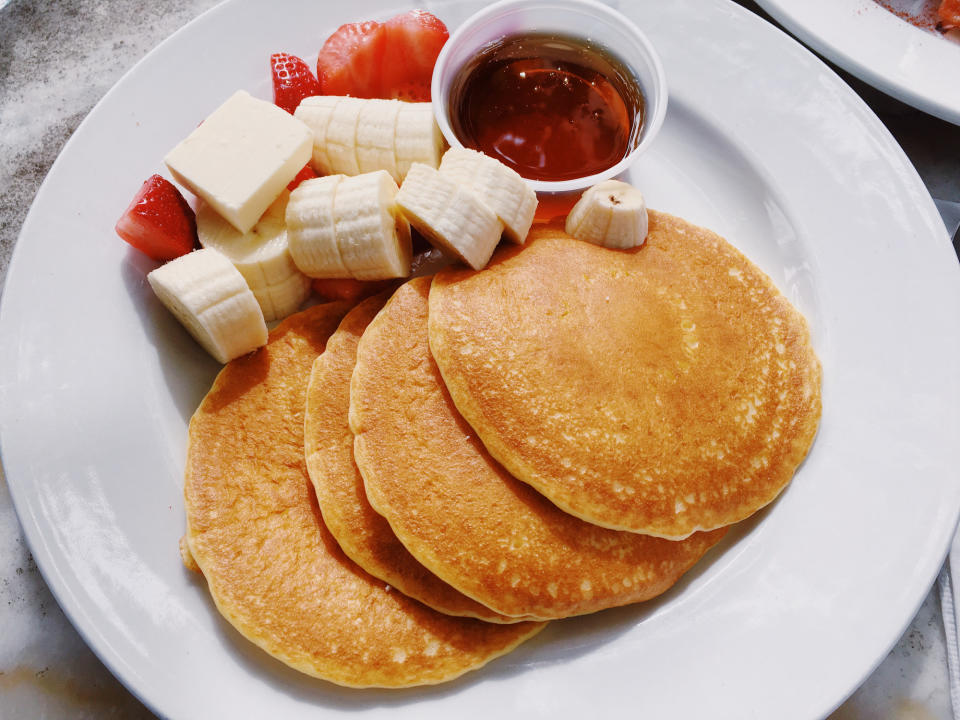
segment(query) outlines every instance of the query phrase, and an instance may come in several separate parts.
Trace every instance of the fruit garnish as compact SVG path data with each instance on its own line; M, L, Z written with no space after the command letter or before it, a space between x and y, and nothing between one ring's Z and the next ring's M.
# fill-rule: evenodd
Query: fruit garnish
M176 258L190 252L198 245L196 223L194 212L177 188L170 181L155 173L145 181L115 226L116 233L128 243L155 260L164 261Z
M391 280L375 281L364 281L353 279L313 279L312 288L315 293L323 299L332 301L339 300L357 301L362 298L375 294L390 286Z
M474 192L449 177L426 165L414 162L394 200L401 213L414 228L438 248L478 270L486 265L501 237L504 226L495 213Z
M313 179L318 177L318 176L309 163L302 168L291 182L287 186L288 190L293 191L302 182L309 179Z
M431 84L433 69L437 58L449 35L445 24L429 12L413 10L388 20L384 25L386 33L383 70L381 78L384 91L392 93L388 96L414 102L431 101Z
M321 174L340 174L355 175L382 169L387 171L399 184L414 161L437 167L445 147L445 141L437 125L430 103L413 103L391 100L322 95L304 99L294 115L312 130L314 139L312 165Z
M270 58L275 104L292 114L303 98L320 94L320 84L305 61L298 57L287 53L273 53Z
M938 19L937 30L946 31L955 28L960 27L960 0L943 0L938 8L937 15Z
M610 179L599 183L586 190L568 214L565 225L566 232L575 238L608 248L627 248L640 246L644 243L648 232L648 215L645 200L640 190L624 182Z
M363 98L399 99L417 102L429 102L431 77L436 58L449 35L445 25L438 18L424 11L414 10L381 23L373 21L344 24L326 40L318 55L317 74L322 93L328 95L347 95Z
M360 280L379 280L409 276L412 252L408 222L397 216L394 201L398 187L386 170L352 176L332 175L305 183L291 194L286 210L286 236L293 261L302 273L315 278L352 278Z
M261 308L240 271L224 256L215 249L206 248L185 255L161 266L147 275L147 280L162 304L166 306L196 340L219 362L224 364L267 343L267 329Z

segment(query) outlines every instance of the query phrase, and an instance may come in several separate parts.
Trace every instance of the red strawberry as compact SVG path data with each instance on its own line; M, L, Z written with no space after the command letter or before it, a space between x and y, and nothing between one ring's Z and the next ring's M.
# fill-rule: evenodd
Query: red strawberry
M275 104L288 112L292 114L303 98L321 94L319 83L312 73L307 63L298 57L287 53L276 53L271 55L270 60L273 82Z
M343 25L326 41L318 56L317 71L323 93L331 95L350 95L357 97L397 98L414 101L429 101L431 77L436 58L448 37L447 29L439 19L427 12L414 10L381 23L373 21Z
M354 302L374 294L390 286L392 280L370 281L364 281L353 279L312 279L312 290L323 299L328 301L345 300Z
M938 23L937 28L942 31L946 31L960 26L960 0L943 0L938 8Z
M384 91L391 97L414 102L426 102L431 100L430 88L433 70L437 58L448 37L447 28L439 19L426 11L413 10L388 20L384 25L386 32L385 62L381 74Z
M343 25L326 40L318 55L317 74L323 95L349 95L366 98L378 97L380 89L380 73L383 63L385 33L382 25L374 20L362 23L352 23Z
M121 238L153 259L161 261L170 260L188 253L198 245L197 231L194 212L176 187L162 176L153 174L142 186L114 228Z
M302 181L309 179L317 178L318 176L309 163L307 164L298 173L295 177L288 185L288 190L293 191Z

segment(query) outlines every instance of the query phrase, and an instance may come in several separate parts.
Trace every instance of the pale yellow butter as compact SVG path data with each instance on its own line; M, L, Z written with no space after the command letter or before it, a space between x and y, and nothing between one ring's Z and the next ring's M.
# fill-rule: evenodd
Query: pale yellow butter
M273 104L253 97L244 91L238 91L217 109L198 127L166 156L165 161L175 180L206 201L226 220L242 233L248 232L271 204L311 158L313 140L311 130L302 122Z

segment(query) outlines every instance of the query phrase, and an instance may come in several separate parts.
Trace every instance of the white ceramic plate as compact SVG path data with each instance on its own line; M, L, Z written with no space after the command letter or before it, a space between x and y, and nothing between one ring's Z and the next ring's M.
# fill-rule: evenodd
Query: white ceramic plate
M946 37L921 29L898 17L872 0L755 0L774 18L812 48L868 84L914 107L952 123L960 125L960 37L955 31ZM904 7L918 4L901 0Z
M178 720L216 717L581 718L627 711L636 717L811 718L827 714L879 663L918 608L943 559L960 507L960 391L955 370L960 351L960 271L934 204L905 156L869 109L826 67L797 43L738 6L719 0L630 2L623 7L661 50L672 95L664 129L632 175L654 206L720 231L763 267L808 317L824 368L824 416L812 453L782 498L732 534L672 591L653 603L557 623L512 654L448 686L399 692L346 690L299 675L260 652L220 619L199 579L182 569L176 545L184 527L181 487L187 421L218 369L153 299L143 277L153 265L114 236L112 226L145 176L162 168L162 155L237 87L269 98L268 54L281 49L309 56L337 24L407 9L363 0L332 8L311 0L289 0L266 11L258 0L233 0L201 17L157 48L105 97L70 140L36 198L12 260L0 313L0 435L5 471L24 530L44 576L74 624L112 671L156 712ZM427 6L453 26L480 4L434 3Z

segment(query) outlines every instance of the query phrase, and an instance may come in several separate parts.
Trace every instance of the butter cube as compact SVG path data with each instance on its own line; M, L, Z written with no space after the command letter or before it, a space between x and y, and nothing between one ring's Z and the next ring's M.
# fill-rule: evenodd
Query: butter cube
M238 91L216 110L184 140L168 153L165 162L176 180L211 205L221 216L242 233L248 232L289 183L312 157L313 133L304 123L273 104L253 97L244 91Z

